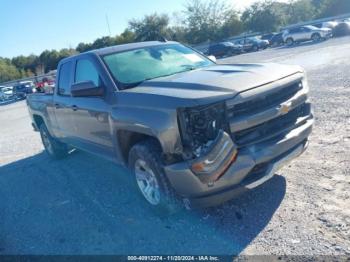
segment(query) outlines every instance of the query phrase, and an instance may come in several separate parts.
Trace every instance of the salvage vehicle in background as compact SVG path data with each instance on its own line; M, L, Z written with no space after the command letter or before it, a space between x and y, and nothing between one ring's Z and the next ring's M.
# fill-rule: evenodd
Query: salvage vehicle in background
M235 55L240 54L242 53L243 49L243 48L241 45L237 45L230 42L219 42L221 43L216 43L209 46L208 53L208 55L210 55L214 56L218 58L222 57Z
M333 36L336 37L340 37L350 35L350 22L342 22L338 24L333 30Z
M270 39L269 43L270 41L270 46L274 47L279 46L284 44L283 35L282 31L281 33L274 34L274 36Z
M260 37L261 40L265 40L270 42L274 35L276 35L276 33L267 33L269 34L265 34Z
M262 40L256 37L250 37L248 38L244 38L236 41L235 44L238 44L243 46L243 51L246 52L254 52L258 51L262 49L266 49L269 45L269 41L265 40Z
M27 95L33 93L33 89L35 86L33 82L31 81L23 81L16 85L15 85L13 89L15 94L18 99L25 99Z
M1 101L6 101L15 99L15 96L13 91L13 87L3 86L4 87L0 87L1 89L0 93L0 97Z
M179 206L190 208L216 205L228 200L241 193L257 187L272 177L278 169L299 155L306 149L313 124L313 116L308 96L308 86L303 69L297 66L270 64L243 64L219 65L197 52L176 42L142 42L99 49L64 59L59 64L54 95L37 93L27 96L28 107L34 129L40 132L45 151L52 157L61 158L67 155L70 148L78 148L106 158L129 167L140 195L155 210L170 211Z
M295 43L309 41L318 42L322 40L327 39L332 37L332 30L328 28L318 28L314 26L301 26L303 27L299 27L285 30L283 33L283 40L286 44L290 46L294 44Z
M4 86L0 86L0 100L1 102L7 100L7 95L1 90L6 87Z

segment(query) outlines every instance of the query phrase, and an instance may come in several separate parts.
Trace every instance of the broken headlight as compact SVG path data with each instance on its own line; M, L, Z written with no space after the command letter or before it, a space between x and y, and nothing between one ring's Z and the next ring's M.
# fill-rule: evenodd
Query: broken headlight
M181 132L181 136L184 149L184 159L190 159L201 156L209 148L211 144L215 139L218 135L220 130L228 130L226 118L226 112L224 103L220 103L207 106L202 106L190 108L183 108L178 110L179 123Z

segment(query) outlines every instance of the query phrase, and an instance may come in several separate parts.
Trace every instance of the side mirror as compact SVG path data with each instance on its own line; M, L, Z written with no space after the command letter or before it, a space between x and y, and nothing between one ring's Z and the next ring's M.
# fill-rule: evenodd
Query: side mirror
M99 96L103 96L104 92L104 91L103 87L98 86L97 87L93 81L85 81L77 83L76 83L71 86L71 93L73 97L88 97Z
M207 57L209 58L207 59L209 59L214 62L218 61L217 60L215 56L211 55Z

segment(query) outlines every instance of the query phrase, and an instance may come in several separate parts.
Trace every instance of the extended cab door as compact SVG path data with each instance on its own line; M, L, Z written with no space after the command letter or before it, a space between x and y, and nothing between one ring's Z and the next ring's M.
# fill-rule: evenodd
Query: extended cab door
M104 156L111 157L114 155L114 150L109 121L109 116L110 106L106 101L104 96L100 96L98 97L74 97L74 102L71 113L76 127L75 136L79 143L78 147ZM106 86L101 75L101 71L96 60L88 55L77 58L75 65L75 74L73 83L77 83L87 81L92 81L97 86L106 89Z
M54 96L53 105L53 109L55 116L56 121L55 136L59 138L63 141L67 143L71 143L73 134L75 129L74 123L72 120L71 110L72 104L72 99L70 89L72 82L72 77L74 72L73 61L70 60L60 65L58 72L58 76L57 87Z

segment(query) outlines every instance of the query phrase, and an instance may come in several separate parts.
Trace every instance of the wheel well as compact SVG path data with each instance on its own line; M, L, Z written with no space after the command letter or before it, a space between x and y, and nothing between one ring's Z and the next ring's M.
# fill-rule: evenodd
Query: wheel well
M131 131L123 130L119 130L117 133L117 137L120 149L123 159L125 163L128 163L128 155L131 148L136 144L140 142L145 140L150 139L154 140L159 146L161 148L162 148L160 143L158 139L152 136L141 133Z
M316 32L312 34L312 37L316 35L321 36L320 33Z
M42 117L38 115L33 115L33 117L35 124L37 127L38 128L40 128L40 126L43 122L44 124L44 121Z

